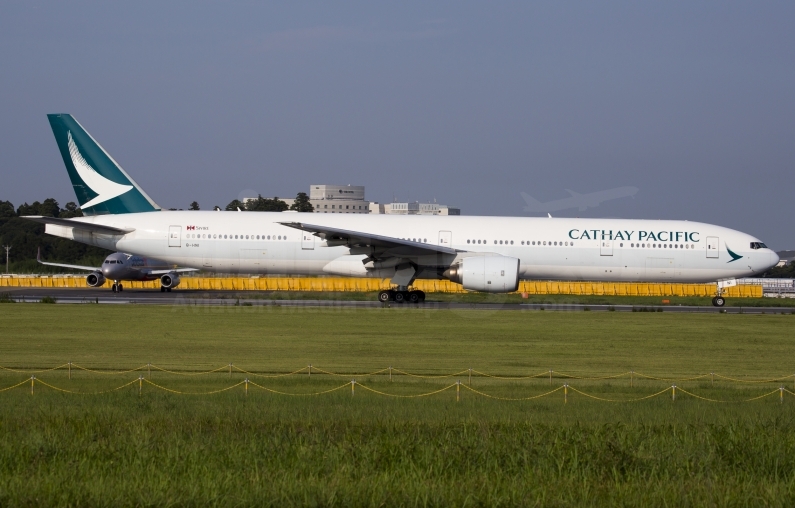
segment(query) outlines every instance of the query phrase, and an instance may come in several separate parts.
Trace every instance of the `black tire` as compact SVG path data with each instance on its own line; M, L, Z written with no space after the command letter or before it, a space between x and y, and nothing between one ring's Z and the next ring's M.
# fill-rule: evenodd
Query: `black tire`
M420 291L410 291L408 295L408 301L411 303L415 304L420 302L421 300L421 296Z
M402 291L396 291L394 294L394 301L397 303L401 303L401 304L405 302L407 297L407 293Z
M426 296L426 294L422 291L418 291L418 292L420 295L420 302L425 302Z
M383 303L386 303L392 300L393 298L391 294L391 291L385 291L387 290L379 292L378 297L379 301Z
M122 284L118 284L117 288L119 292L122 292L123 290L123 286Z
M115 293L117 292L117 286L116 284L112 284L111 289L112 292Z
M171 292L172 288L167 288L166 290L167 292Z
M162 286L161 286L160 290L162 291L160 292L165 292L166 290L166 288Z
M723 307L725 304L725 300L722 296L718 296L713 299L713 305L717 307Z

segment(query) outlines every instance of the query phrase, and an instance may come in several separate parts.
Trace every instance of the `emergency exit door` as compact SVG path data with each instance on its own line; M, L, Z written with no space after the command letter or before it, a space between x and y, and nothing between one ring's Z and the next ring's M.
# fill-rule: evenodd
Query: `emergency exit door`
M169 226L169 232L168 243L169 247L181 247L181 226Z
M719 258L719 237L707 237L707 245L706 258Z
M451 247L452 239L452 231L439 231L438 245L447 247Z
M600 256L613 256L613 241L608 239L602 239L600 245Z
M310 232L302 231L302 250L314 250L315 236Z

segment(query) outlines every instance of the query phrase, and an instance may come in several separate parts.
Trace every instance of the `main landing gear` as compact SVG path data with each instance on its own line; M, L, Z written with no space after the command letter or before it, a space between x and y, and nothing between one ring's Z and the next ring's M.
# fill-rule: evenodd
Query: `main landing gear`
M114 282L111 287L112 292L116 293L117 292L122 292L123 290L123 285L117 281L114 281Z
M725 304L725 298L723 298L720 294L712 299L712 302L713 306L718 307L723 307Z
M405 288L398 288L398 290L384 290L379 293L378 298L380 302L385 303L392 301L399 303L403 303L407 302L412 303L421 303L425 301L425 294L423 291L415 290L409 291Z
M160 289L162 293L163 292L171 292L171 288L167 288L163 286L162 285Z

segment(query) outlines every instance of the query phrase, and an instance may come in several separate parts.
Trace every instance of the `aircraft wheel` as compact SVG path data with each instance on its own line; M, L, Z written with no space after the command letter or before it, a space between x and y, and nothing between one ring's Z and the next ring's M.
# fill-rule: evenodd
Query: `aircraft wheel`
M396 291L394 294L394 301L397 303L403 303L405 302L407 297L407 293L403 291Z
M111 289L112 292L115 293L118 291L117 286L116 284L112 284Z
M171 292L172 288L166 288L166 290L167 292Z
M715 307L723 307L725 304L725 299L721 296L715 296L717 297L713 298L712 302Z
M420 297L420 302L425 302L426 296L426 294L422 291L418 290L417 292L419 293Z
M387 290L379 292L378 297L379 301L383 303L389 302L389 301L393 299L393 297L391 293L391 291L385 291Z
M166 288L162 286L160 288L161 292L165 292L166 290Z
M419 291L410 291L408 295L408 301L411 303L420 303L422 300L421 292Z
M117 288L119 292L122 292L123 290L123 286L122 284L118 284Z

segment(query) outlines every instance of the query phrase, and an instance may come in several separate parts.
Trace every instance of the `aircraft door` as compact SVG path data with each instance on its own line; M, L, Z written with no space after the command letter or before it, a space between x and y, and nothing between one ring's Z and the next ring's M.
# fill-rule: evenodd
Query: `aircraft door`
M310 232L302 231L302 240L301 244L303 250L314 250L315 235Z
M438 245L447 247L451 247L452 241L452 231L439 231Z
M181 247L181 226L169 226L169 232L168 243L169 247Z
M600 245L600 256L613 256L613 241L608 239L602 239Z
M706 258L719 258L719 237L707 237L707 245Z

